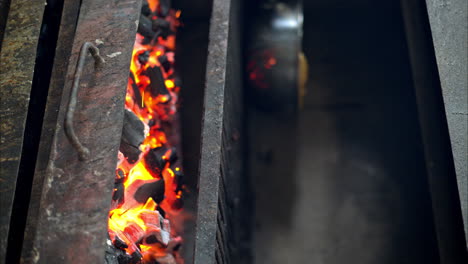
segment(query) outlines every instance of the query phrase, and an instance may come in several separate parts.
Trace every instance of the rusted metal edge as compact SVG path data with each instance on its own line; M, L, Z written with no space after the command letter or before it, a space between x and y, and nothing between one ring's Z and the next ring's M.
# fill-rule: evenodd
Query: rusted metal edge
M23 248L23 256L22 263L100 263L104 261L107 233L107 222L111 199L118 151L123 121L124 101L129 71L130 60L142 1L126 0L113 1L99 0L83 0L73 42L61 98L57 101L59 105L55 124L48 123L52 136L46 138L52 142L48 153L42 153L35 170L44 169L40 174L39 186L34 186L33 194L36 200L31 201L28 218L27 231L32 229L33 233L27 238L32 241ZM73 75L81 47L87 41L95 43L108 64L94 72L91 60L87 60L81 78L77 106L74 119L76 135L80 138L81 143L89 148L90 158L85 162L80 161L76 152L66 137L63 126L70 92L73 81Z
M0 131L0 244L0 264L5 261L11 213L21 155L26 118L29 104L36 53L42 19L46 1L11 0L10 7L4 33L0 58L0 118L1 122Z
M22 263L30 262L36 257L35 252L31 250L36 232L40 200L52 144L54 133L63 92L63 87L65 82L69 59L71 54L72 46L80 8L80 1L70 0L64 0L62 14L53 67L49 88L47 102L43 122L42 130L34 174L27 220L25 229L21 259Z
M221 158L223 115L226 74L226 66L228 50L228 43L231 1L227 0L214 0L213 5L210 26L205 90L204 99L204 105L202 121L201 144L201 154L199 170L197 213L197 221L195 235L194 264L208 264L215 263L216 238L217 226L218 202L218 196L221 173Z

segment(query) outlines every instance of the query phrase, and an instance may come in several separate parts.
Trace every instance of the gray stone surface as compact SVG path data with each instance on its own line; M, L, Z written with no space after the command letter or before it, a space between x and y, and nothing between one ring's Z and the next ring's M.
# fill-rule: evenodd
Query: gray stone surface
M444 98L444 100L456 170L461 203L464 220L465 230L465 236L468 240L468 60L468 2L465 0L426 0L431 28Z

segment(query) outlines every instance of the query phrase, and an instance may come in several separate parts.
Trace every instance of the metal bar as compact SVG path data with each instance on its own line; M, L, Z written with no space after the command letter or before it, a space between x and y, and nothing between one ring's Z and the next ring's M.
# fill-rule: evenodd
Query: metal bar
M413 81L415 89L421 130L431 194L434 219L439 251L440 263L463 263L468 262L459 197L458 196L455 170L450 146L450 142L439 78L430 29L424 0L401 1L412 72Z
M435 55L440 76L441 86L451 143L457 177L458 187L464 220L465 240L468 240L468 103L468 29L466 25L468 18L468 6L465 0L447 0L442 2L438 0L426 0L428 18L432 35L432 39L434 43Z
M25 242L29 243L23 247L22 263L100 263L104 261L107 233L107 221L112 192L117 157L123 121L124 101L129 71L130 60L137 27L138 16L141 8L141 1L127 0L114 1L98 0L83 0L76 29L62 93L64 95L70 94L76 65L83 42L93 42L98 46L102 55L108 62L107 66L96 72L90 67L84 66L79 86L87 87L78 91L79 104L74 117L75 132L83 144L89 148L90 156L85 164L77 159L75 150L66 137L63 126L69 97L62 95L56 123L51 130L53 137L48 153L42 153L35 168L46 168L45 173L38 173L39 179L34 181L34 197L39 201L32 201L30 205Z
M99 68L105 63L104 59L100 56L98 48L89 42L85 42L81 49L80 54L75 71L73 83L64 123L64 130L67 137L70 142L79 154L79 159L83 161L89 157L89 149L83 146L76 135L75 131L73 127L73 119L76 107L79 84L85 63L86 56L89 51L93 57L95 61L95 69Z
M216 240L219 184L221 175L221 154L225 83L226 77L226 66L228 50L228 42L230 19L230 13L231 1L219 0L214 0L212 12L209 39L206 81L204 100L204 108L201 138L201 152L198 187L199 187L197 215L197 222L195 234L195 245L194 264L210 264L215 263Z
M43 123L36 162L33 174L34 176L33 180L27 220L22 245L23 250L21 257L25 263L35 258L34 252L29 250L33 245L33 241L36 233L39 214L42 190L47 171L48 162L50 155L58 117L67 71L72 50L73 40L75 35L81 1L69 0L64 0L62 14L53 65L46 106L44 114Z
M0 254L0 263L5 260L11 213L22 149L25 124L29 104L36 53L42 18L45 6L43 1L17 0L11 0L10 7L4 33L0 33L3 37L0 58L0 118L1 122L0 131L0 210ZM5 8L6 2L2 0L2 6Z

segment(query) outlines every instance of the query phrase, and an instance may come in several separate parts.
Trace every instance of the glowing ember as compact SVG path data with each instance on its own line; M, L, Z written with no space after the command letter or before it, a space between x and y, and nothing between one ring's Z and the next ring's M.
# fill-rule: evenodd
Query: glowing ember
M180 88L174 76L175 31L179 24L178 19L181 13L161 4L156 0L148 0L148 5L144 7L142 16L147 27L140 30L136 37L131 64L125 104L126 111L124 129L117 168L113 200L109 216L109 236L114 246L124 251L127 258L125 263L155 263L182 263L174 249L181 243L181 239L170 227L170 221L179 215L182 204L182 170L176 163L176 150L169 138L174 135L173 127Z

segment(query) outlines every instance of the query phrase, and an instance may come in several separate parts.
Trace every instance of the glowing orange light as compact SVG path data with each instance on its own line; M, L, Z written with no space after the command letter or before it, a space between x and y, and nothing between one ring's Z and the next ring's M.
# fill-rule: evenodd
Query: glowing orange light
M171 80L166 80L165 83L166 87L171 89L172 88L176 87L175 86L174 82Z
M123 180L124 193L125 200L116 205L113 201L112 209L109 213L108 227L111 240L115 241L116 237L121 239L129 246L125 250L129 255L138 250L142 255L142 263L152 263L156 257L162 257L171 253L159 245L149 245L141 244L142 240L136 237L142 231L154 232L155 226L160 225L159 221L146 223L155 217L155 208L162 208L167 214L163 221L170 221L172 207L176 199L180 199L182 195L181 191L176 192L177 184L174 178L176 173L171 169L172 145L168 140L172 135L166 135L166 131L161 128L161 122L171 122L177 109L177 100L180 87L176 87L173 77L174 71L174 65L175 34L171 34L165 39L160 37L154 42L144 41L143 35L137 34L130 65L131 76L127 86L127 93L125 99L125 108L133 113L145 126L145 138L138 148L141 152L136 161L127 160L121 152L119 156L119 161L117 169L124 171L125 176ZM146 183L158 182L164 180L165 191L163 201L158 205L150 196L145 203L132 198L139 187ZM149 92L152 78L146 74L149 67L160 67L164 79L164 83L169 90L169 94L163 94L155 95ZM168 151L161 156L165 163L162 168L155 168L146 159L151 151L159 147L167 147ZM174 30L179 24L177 19L182 14L180 10L171 10L165 19L171 23L171 29ZM153 13L149 19L158 19L159 5L159 0L146 0ZM161 67L160 57L165 55L171 67ZM146 52L149 56L148 60L142 61L140 55ZM180 167L176 167L174 171L180 171ZM113 190L118 191L118 187ZM171 232L171 236L176 235Z

